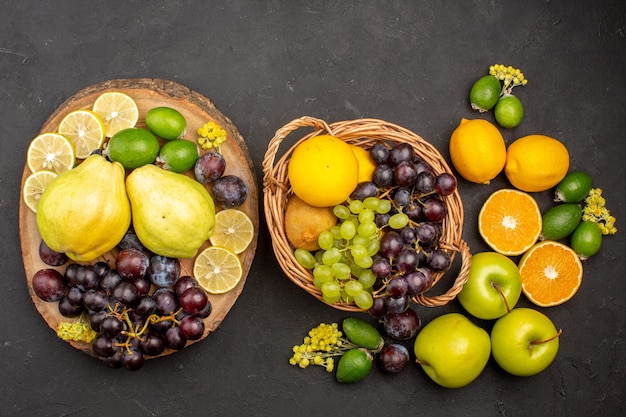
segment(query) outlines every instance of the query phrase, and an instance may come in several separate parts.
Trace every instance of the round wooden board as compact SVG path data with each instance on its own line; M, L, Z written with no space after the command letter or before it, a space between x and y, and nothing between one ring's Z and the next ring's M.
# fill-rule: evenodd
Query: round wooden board
M90 109L98 95L108 91L116 91L125 93L134 99L139 109L138 127L145 127L145 115L149 109L160 106L166 106L174 108L181 112L187 121L185 139L196 142L197 138L196 130L210 120L221 126L227 133L227 141L220 147L227 164L225 173L240 176L247 184L249 193L245 203L238 208L246 213L254 224L255 236L248 248L239 255L243 269L243 278L236 288L225 294L218 295L208 294L213 309L210 316L205 319L205 330L202 339L188 342L187 346L204 339L219 326L243 290L256 250L259 221L258 206L258 194L253 164L244 140L230 120L217 109L210 100L182 85L171 81L156 79L119 79L108 81L85 88L67 99L48 119L42 126L40 133L57 131L59 123L66 114L77 109ZM38 250L41 239L37 226L35 215L20 197L19 214L19 221L22 255L29 292L37 309L46 322L55 332L60 322L73 320L59 315L57 302L47 303L38 298L32 288L32 278L36 271L49 267L40 260ZM192 275L194 259L181 259L181 275ZM89 344L71 341L71 345L95 357ZM112 251L93 261L105 261L113 267L116 253ZM31 172L25 163L22 178L22 189L25 180ZM173 353L172 349L167 349L162 355ZM209 245L208 241L201 247L199 252ZM55 269L64 272L66 265ZM192 171L185 173L193 178Z

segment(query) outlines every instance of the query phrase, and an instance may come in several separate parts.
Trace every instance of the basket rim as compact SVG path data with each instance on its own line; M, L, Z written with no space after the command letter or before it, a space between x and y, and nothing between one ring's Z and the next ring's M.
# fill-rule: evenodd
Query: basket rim
M330 134L350 144L361 146L365 146L382 141L386 143L409 143L420 157L430 164L436 175L445 172L454 175L441 153L431 144L414 132L396 124L379 119L367 118L338 121L328 124L323 120L308 116L304 116L293 120L277 130L275 135L269 142L263 162L263 192L265 216L275 255L283 271L291 281L327 305L340 310L359 312L365 312L352 303L337 303L329 304L324 301L320 290L314 286L312 273L304 268L295 260L294 251L286 236L284 224L284 212L287 201L293 193L287 175L287 167L293 150L302 142L308 138L322 134ZM433 282L428 289L412 298L414 302L427 306L436 306L443 305L455 298L467 279L471 257L468 245L461 239L464 220L464 207L457 188L452 194L443 197L449 211L442 223L442 235L438 246L449 254L452 262L456 254L460 252L462 257L461 271L450 289L441 295L429 297L425 294L436 285L446 272L435 273ZM285 138L301 127L314 128L311 132L299 138L280 158L276 159L279 147Z

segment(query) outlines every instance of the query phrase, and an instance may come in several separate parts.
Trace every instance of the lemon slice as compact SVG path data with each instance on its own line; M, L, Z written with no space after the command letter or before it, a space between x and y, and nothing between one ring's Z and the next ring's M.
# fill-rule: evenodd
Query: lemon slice
M26 178L23 189L23 198L25 203L33 212L37 213L37 207L43 192L46 188L57 176L55 172L43 170L44 171L38 171L31 174Z
M73 145L62 135L55 133L43 133L32 140L27 151L27 164L31 172L35 172L44 170L51 171L58 173L69 170L74 166L76 157Z
M200 286L208 292L212 294L223 294L235 288L240 281L243 275L243 271L241 263L238 256L229 250L218 246L210 246L202 251L196 258L193 269L193 273Z
M254 227L252 221L243 211L235 209L226 209L218 212L215 217L215 227L212 235L210 241L212 245L226 248L236 254L242 253L248 246L251 242L254 236Z
M110 137L119 131L128 128L135 127L139 117L139 112L136 102L129 96L120 92L105 92L98 97L95 101L92 108L93 112L100 116L104 123L106 128L106 136Z
M66 137L74 146L77 159L85 159L95 150L101 148L105 138L105 125L101 118L95 113L89 110L76 110L67 114L61 121L59 125L58 133Z

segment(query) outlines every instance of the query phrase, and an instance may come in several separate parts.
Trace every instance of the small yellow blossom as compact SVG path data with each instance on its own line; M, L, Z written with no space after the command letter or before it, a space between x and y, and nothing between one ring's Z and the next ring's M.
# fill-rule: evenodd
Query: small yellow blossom
M611 215L609 211L606 207L606 201L602 194L602 188L592 188L584 201L583 216L582 215L583 220L595 222L600 228L603 235L614 234L618 231L615 225L616 218Z
M521 70L510 66L506 66L502 64L495 64L489 67L489 74L496 77L503 82L503 93L510 94L513 87L518 86L522 86L527 85L528 81Z
M220 147L227 139L227 135L224 129L222 129L219 125L212 121L209 121L201 127L197 129L198 138L197 140L200 145L203 149L209 149L214 148L219 151Z
M92 343L97 334L91 327L89 324L81 321L76 321L72 322L61 322L57 329L57 336L65 341L74 341L88 343Z
M333 372L335 364L333 357L342 355L346 351L355 346L347 340L342 338L342 334L338 327L338 323L322 323L309 331L303 339L303 344L293 346L292 349L293 354L289 360L289 364L303 368L313 365L321 366L328 372Z

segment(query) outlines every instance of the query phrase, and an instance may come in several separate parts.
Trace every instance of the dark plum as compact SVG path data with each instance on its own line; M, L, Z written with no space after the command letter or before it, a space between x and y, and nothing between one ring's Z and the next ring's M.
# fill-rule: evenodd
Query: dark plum
M409 308L399 313L395 313L391 312L386 314L384 320L384 324L383 324L385 333L390 337L397 340L408 340L414 337L419 331L421 325L421 321L415 310Z
M213 196L217 204L224 208L234 208L243 204L247 198L248 192L248 188L244 181L240 177L233 175L225 175L215 181L213 187Z
M116 259L115 268L121 277L128 280L134 280L145 276L149 266L149 257L143 252L134 248L129 248L120 251Z
M223 156L218 152L211 151L213 152L208 152L200 156L196 161L194 167L194 173L197 181L203 184L208 184L213 182L220 178L224 174L226 166L226 162Z
M179 259L157 255L153 255L150 259L147 274L152 283L160 287L168 287L173 285L178 280L181 270Z
M384 346L379 355L379 362L382 369L389 373L398 373L406 369L410 361L408 349L404 346L396 343L392 343Z

